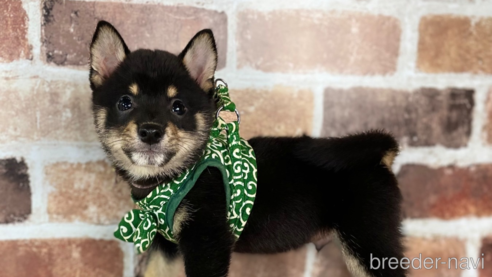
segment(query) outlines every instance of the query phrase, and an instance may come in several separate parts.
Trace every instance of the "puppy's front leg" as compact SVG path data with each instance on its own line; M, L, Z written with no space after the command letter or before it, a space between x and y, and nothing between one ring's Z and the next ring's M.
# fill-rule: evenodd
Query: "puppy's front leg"
M187 277L222 277L227 276L234 239L228 226L226 220L226 214L218 213L214 213L210 207L203 207L192 214L188 222L184 224L179 236L179 247L184 259L185 269Z
M227 276L232 250L235 240L230 227L228 225L226 195L222 181L221 173L215 168L207 168L202 174L191 191L186 196L181 205L186 206L186 215L182 216L181 223L175 233L178 233L179 249L184 259L185 269L187 277L220 277Z

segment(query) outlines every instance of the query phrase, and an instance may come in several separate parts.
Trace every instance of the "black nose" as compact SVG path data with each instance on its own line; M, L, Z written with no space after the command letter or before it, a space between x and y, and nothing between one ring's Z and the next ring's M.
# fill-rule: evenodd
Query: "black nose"
M141 141L148 144L154 144L158 143L162 140L163 136L163 132L161 127L159 125L153 124L143 124L139 127L138 131L138 135Z

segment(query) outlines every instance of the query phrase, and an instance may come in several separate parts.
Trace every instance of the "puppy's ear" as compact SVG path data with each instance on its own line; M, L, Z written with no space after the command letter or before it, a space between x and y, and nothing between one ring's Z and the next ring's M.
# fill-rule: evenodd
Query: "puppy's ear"
M179 56L190 74L204 91L209 92L213 87L214 76L217 64L217 50L213 34L210 29L206 29L197 33L191 40Z
M90 48L90 62L91 66L90 73L90 78L91 86L94 88L101 86L104 82L113 72L117 67L125 58L130 52L122 38L116 29L109 23L105 21L100 21L97 26Z

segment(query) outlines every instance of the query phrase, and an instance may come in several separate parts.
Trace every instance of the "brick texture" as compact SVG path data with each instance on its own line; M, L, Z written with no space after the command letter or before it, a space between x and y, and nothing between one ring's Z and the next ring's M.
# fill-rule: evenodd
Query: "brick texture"
M389 89L364 88L358 87L345 90L326 88L324 96L324 117L322 136L340 136L349 133L361 132L370 129L386 129L400 139L401 143L413 146L430 146L438 144L448 147L459 147L466 146L471 132L472 112L474 103L472 90L458 89L451 89L441 90L425 88L414 91L397 91Z
M243 137L248 138L260 135L267 136L279 136L309 134L312 132L313 110L314 100L312 92L308 90L296 90L292 88L281 86L277 86L271 89L255 89L231 90L231 96L238 107L241 117L240 133Z
M219 55L218 69L225 66L227 34L227 17L225 13L199 8L183 6L165 6L161 5L94 2L66 1L61 0L46 0L43 6L43 16L42 39L44 53L46 62L58 65L77 66L87 66L89 58L89 46L98 21L103 19L113 24L118 29L131 51L139 48L162 49L178 54L186 45L196 32L205 28L210 28L214 31Z
M489 92L487 103L487 111L488 119L485 127L485 131L487 138L488 143L491 144L492 144L492 89L490 89Z
M464 216L492 216L492 187L490 183L492 179L492 165L488 164L486 165L478 165L466 168L446 167L434 169L421 165L407 165L403 166L398 174L398 178L404 199L403 205L406 216L412 218L417 218L436 217L445 219L449 219Z
M480 18L474 18L461 16L445 15L430 15L422 18L419 27L418 57L417 62L418 69L424 72L434 73L445 72L454 72L458 73L462 72L479 73L492 73L492 49L491 45L492 29L492 17Z
M31 191L27 166L23 160L19 161L15 159L5 159L0 161L0 194L3 198L0 202L0 223L9 223L23 221L31 214Z
M239 12L238 17L237 37L238 41L238 68L250 67L267 72L306 72L323 71L344 74L370 75L381 74L390 74L395 71L399 52L400 30L399 21L393 17L351 12L326 12L310 10L288 10L265 12L248 10Z
M410 264L409 275L411 277L436 277L440 276L453 277L458 277L462 276L463 270L459 268L460 264L460 258L467 257L464 242L454 238L439 238L429 239L408 237L406 240L406 244L407 250L404 256L410 259L410 263L414 258L418 259L413 261L413 266ZM430 261L429 259L425 265L424 263L427 256L433 260L433 265L430 270ZM451 260L451 265L449 258L457 258L458 264L457 263L458 268L456 270L456 265L454 260ZM421 255L421 269L413 269L419 267L419 263L420 253ZM436 258L442 258L438 261L437 270L436 268ZM439 264L442 262L446 262L446 264ZM428 269L424 268L426 265Z
M482 277L488 277L492 276L492 237L488 237L488 238L483 239L482 245L479 255L478 253L478 257L483 258L483 264L480 264L479 268L479 276Z
M0 62L10 62L19 59L31 59L31 47L29 44L27 37L27 21L28 19L25 11L22 6L22 1L16 0L2 0L2 4L0 6L0 26L2 26L2 30L0 33Z
M123 277L123 253L119 247L119 244L115 241L88 239L52 239L50 240L32 240L0 241L0 255L3 257L0 259L1 277L38 277L51 276L56 277L60 276L109 277Z
M106 224L117 223L125 213L133 208L129 186L123 181L116 183L115 173L111 167L106 162L101 161L97 162L91 162L83 164L57 163L47 166L45 174L47 181L51 188L48 198L48 211L51 221L65 222L78 221L100 224Z
M4 79L0 80L2 84L0 88L0 103L9 103L0 110L0 118L2 122L0 126L0 142L9 142L13 141L22 142L37 140L60 141L74 141L91 142L97 140L92 117L90 90L87 82L46 81L41 79L34 78L32 79Z
M280 277L299 277L303 276L305 265L307 247L302 248L297 250L279 254L266 255L254 254L256 255L234 253L231 262L229 273L229 277L246 277L257 276Z
M349 277L351 276L344 261L340 248L334 243L330 243L325 246L318 252L315 263L312 270L311 275L313 277L328 277L326 276L335 277Z
M477 2L474 0L420 0L423 2L428 2L445 3L472 3ZM488 0L484 0L486 1Z

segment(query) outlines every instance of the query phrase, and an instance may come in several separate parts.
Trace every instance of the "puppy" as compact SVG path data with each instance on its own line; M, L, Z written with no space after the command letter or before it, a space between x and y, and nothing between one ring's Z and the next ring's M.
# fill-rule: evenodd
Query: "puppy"
M174 217L174 231L177 243L169 242L157 233L148 255L161 255L172 261L179 256L183 258L187 277L227 276L232 252L255 253L275 253L293 250L313 241L319 249L330 235L340 242L347 266L354 276L405 276L405 270L398 265L390 264L382 258L402 258L400 202L402 198L395 177L390 168L399 146L391 136L378 130L342 138L278 137L259 137L248 140L257 155L258 183L256 200L248 221L240 237L236 240L227 224L227 210L221 173L213 167L203 172L193 188L180 204ZM131 52L116 29L108 23L100 21L90 47L91 55L90 84L92 89L93 110L96 129L103 147L117 172L131 187L132 196L137 200L143 198L164 181L172 179L197 162L203 152L218 107L214 98L214 75L217 63L216 45L211 30L202 30L195 35L178 56L165 51L141 49ZM377 268L371 267L371 258L377 258L383 263Z

